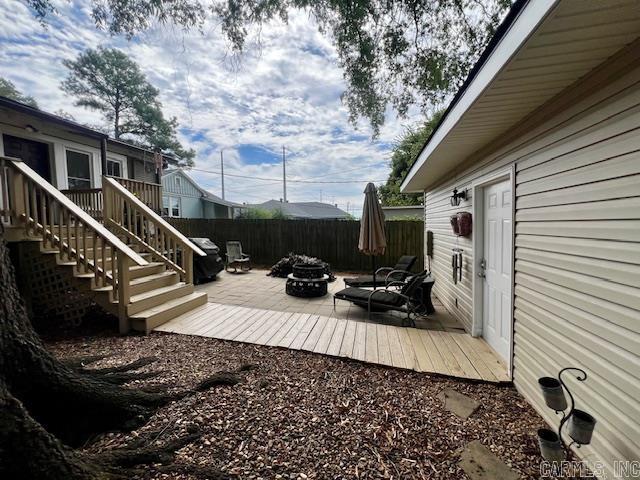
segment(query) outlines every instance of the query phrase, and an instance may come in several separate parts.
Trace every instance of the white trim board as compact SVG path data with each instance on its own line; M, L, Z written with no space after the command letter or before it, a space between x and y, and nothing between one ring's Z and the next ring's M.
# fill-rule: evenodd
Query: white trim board
M474 180L471 187L472 193L473 235L472 241L473 257L472 273L473 277L472 284L472 299L473 305L471 334L475 337L481 337L483 332L483 313L484 309L483 280L479 275L480 263L484 255L484 187L501 181L509 180L511 187L511 202L512 206L511 217L512 225L511 252L510 313L510 328L511 336L509 344L510 348L507 367L509 376L512 376L514 341L514 322L513 315L515 288L515 195L515 165L511 164L507 167L492 172Z

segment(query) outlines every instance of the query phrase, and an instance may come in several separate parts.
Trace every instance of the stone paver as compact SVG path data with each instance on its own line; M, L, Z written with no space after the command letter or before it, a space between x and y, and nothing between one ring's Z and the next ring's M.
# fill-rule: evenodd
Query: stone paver
M473 399L452 389L446 389L440 394L439 398L444 402L445 409L462 419L466 420L478 408L479 403Z
M460 462L460 466L471 480L517 480L521 477L509 467L486 447L480 441L476 440L468 444L461 455Z

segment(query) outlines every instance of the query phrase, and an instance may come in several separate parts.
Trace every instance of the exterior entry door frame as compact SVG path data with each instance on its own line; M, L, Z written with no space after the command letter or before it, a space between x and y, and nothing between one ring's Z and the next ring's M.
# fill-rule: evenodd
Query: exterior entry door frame
M474 337L479 337L483 335L484 315L484 278L480 276L482 271L481 262L484 256L484 240L485 236L484 227L484 192L486 186L505 181L509 181L511 188L511 223L512 227L511 244L511 275L509 316L510 346L507 362L507 368L510 376L512 375L513 357L513 311L514 307L515 263L515 164L478 178L472 184L473 222L473 236L472 240L473 250L473 271L472 290L473 310L472 327L471 332Z

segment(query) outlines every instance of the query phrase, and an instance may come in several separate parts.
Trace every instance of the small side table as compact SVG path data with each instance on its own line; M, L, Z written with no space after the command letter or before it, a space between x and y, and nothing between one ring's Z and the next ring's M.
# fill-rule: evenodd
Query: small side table
M430 274L424 280L421 286L422 294L422 299L423 303L426 308L426 313L431 314L435 313L435 309L431 297L431 293L435 280Z

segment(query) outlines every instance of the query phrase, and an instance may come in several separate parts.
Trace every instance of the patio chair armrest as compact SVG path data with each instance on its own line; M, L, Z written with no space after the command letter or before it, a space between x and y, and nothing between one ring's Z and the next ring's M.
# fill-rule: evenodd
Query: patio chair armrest
M405 277L411 274L409 271L400 269L391 269L391 271L386 275L385 279L385 283L389 282L390 277L395 274L400 273L404 274L406 276Z
M393 269L393 267L379 267L375 272L376 277L378 274L383 272L386 271L392 271Z
M250 255L248 254L243 253L242 256L242 258L250 258Z

